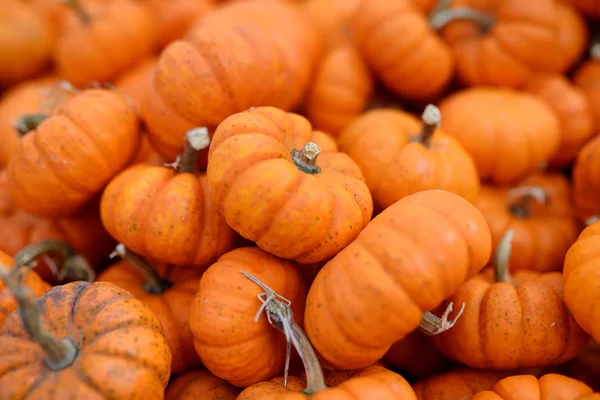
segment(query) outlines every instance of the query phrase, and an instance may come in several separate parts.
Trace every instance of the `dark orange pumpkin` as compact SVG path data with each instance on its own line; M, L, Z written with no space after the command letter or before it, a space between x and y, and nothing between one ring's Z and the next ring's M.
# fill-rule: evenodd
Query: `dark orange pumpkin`
M495 371L481 370L476 370L461 368L457 368L416 382L413 387L419 400L470 400L472 396L481 391L491 389L495 383L506 376L508 374Z
M489 390L485 390L472 397L472 400L555 400L559 399L570 400L596 400L600 399L600 394L593 394L593 390L588 386L581 382L566 376L555 374L548 374L538 378L532 375L516 375L505 378L499 381Z
M359 168L347 154L334 152L321 152L318 144L312 141L313 132L310 123L302 116L271 107L261 107L233 115L220 124L215 133L210 147L207 173L209 189L213 200L231 227L244 237L253 241L261 248L279 257L293 259L302 263L312 263L324 260L334 255L354 239L370 219L372 212L372 199Z
M572 193L575 209L581 221L588 223L595 221L600 215L600 164L598 160L600 156L600 134L584 145L577 155L572 171Z
M593 0L566 0L569 2L579 10L585 15L596 19L600 18L600 5L597 1Z
M166 391L164 400L236 400L239 390L225 381L216 377L206 370L192 370L178 376L171 381Z

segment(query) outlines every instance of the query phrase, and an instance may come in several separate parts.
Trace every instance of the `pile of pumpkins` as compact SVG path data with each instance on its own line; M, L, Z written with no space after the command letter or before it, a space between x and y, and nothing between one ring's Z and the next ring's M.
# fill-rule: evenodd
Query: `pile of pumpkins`
M0 399L66 399L339 400L587 400L600 399L600 43L600 2L593 0L1 0L0 27Z

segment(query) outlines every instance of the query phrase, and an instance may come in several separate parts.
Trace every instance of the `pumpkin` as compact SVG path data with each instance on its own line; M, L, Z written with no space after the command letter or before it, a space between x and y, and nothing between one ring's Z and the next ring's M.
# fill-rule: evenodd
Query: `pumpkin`
M573 79L574 84L583 90L587 98L590 105L595 122L596 129L600 129L600 39L592 43L590 54L590 59L586 61L574 72Z
M351 23L355 15L362 0L304 0L301 4L309 16L314 26L318 31L319 35L325 41L328 48L334 48L342 42L346 42L349 38Z
M61 105L33 131L24 136L14 150L7 167L8 188L15 204L31 214L43 217L60 217L72 215L80 209L107 184L109 180L123 168L133 156L139 142L138 122L134 110L123 96L105 89L93 88L81 92Z
M600 357L600 343L591 340L588 344L575 358L568 362L557 366L544 369L549 373L556 373L565 375L578 380L586 384L596 391L600 391L600 370L596 367L599 365Z
M591 108L584 92L569 81L566 77L556 74L537 74L526 85L525 90L537 96L549 106L558 118L560 130L560 144L558 150L548 162L551 167L565 167L572 163L580 149L595 132L595 126Z
M498 371L482 370L475 370L463 368L457 368L446 372L423 379L413 384L413 388L417 396L418 400L470 400L472 396L481 391L491 389L495 383L506 376L507 374Z
M4 281L0 279L0 327L1 327L6 317L13 311L18 308L18 303L10 291L10 289L5 285ZM43 280L40 277L35 271L30 270L24 272L21 278L21 284L28 288L32 292L34 296L42 296L51 286ZM13 269L21 268L23 266L16 266L12 257L8 254L0 250L0 265L7 269L9 273L12 273Z
M4 277L19 303L19 309L8 316L0 328L0 385L4 397L15 399L46 397L50 394L60 398L110 399L121 400L137 398L161 400L170 375L171 355L160 322L147 306L116 285L106 282L90 283L81 281L53 287L38 299L30 298L12 277L3 272Z
M186 132L198 126L214 128L230 115L253 107L267 104L289 110L298 105L307 88L311 73L319 57L320 43L309 22L298 6L283 0L257 0L232 2L209 13L194 25L184 40L174 41L163 50L158 60L154 77L142 105L143 115L155 147L171 160L182 150L182 138Z
M140 136L140 144L138 148L134 158L130 162L130 166L139 163L143 163L148 165L163 166L167 163L163 156L155 149L151 143L147 133L143 131Z
M244 387L271 378L280 373L284 366L286 350L285 337L271 328L266 318L256 319L257 311L261 310L261 293L265 291L253 281L244 276L241 271L250 274L274 290L290 302L296 322L302 325L306 293L306 285L295 264L287 260L282 260L256 247L247 247L233 250L225 254L214 264L207 269L200 280L199 289L192 302L190 316L190 325L194 338L195 349L205 367L215 375L239 387Z
M582 147L577 156L572 171L572 195L575 209L579 218L587 223L597 220L600 215L600 165L597 161L600 156L600 135L596 136Z
M506 370L518 368L529 368L561 364L575 357L588 341L588 337L578 325L566 306L563 294L563 279L560 272L541 273L533 271L518 271L511 276L508 272L508 263L511 253L511 242L515 231L508 230L499 243L495 254L494 267L464 283L447 301L459 304L463 302L469 305L453 328L433 337L433 342L444 355L472 368Z
M45 93L49 90L57 83L58 79L53 76L46 76L41 78L29 80L14 86L2 95L0 99L0 168L4 168L7 164L10 157L22 134L15 126L25 125L35 120L34 115L42 119L43 107L46 98ZM29 118L18 120L24 115L29 115Z
M433 32L423 11L414 7L411 0L384 1L380 0L363 0L356 12L352 27L353 34L355 41L365 60L383 82L398 95L406 99L420 101L429 100L439 95L448 85L454 73L454 59L451 51L445 43Z
M364 110L373 91L373 80L370 73L361 56L349 41L345 41L331 48L321 61L316 71L304 105L306 116L316 129L321 129L336 136L346 126Z
M55 34L50 23L31 6L19 0L4 0L0 15L0 60L0 87L7 86L31 77L45 69L51 59L55 38Z
M69 81L78 88L95 81L103 83L114 78L123 71L149 55L153 48L154 34L154 23L152 13L146 5L132 0L114 0L102 2L95 1L82 4L77 0L70 0L66 3L73 7L73 12L66 14L62 22L64 26L55 46L53 57L58 75Z
M596 305L600 298L600 293L597 289L600 284L600 252L597 244L600 239L600 222L596 222L585 228L576 241L569 250L565 258L563 273L565 281L564 295L566 304L580 326L593 337L595 341L600 341L600 310Z
M478 195L480 186L478 173L472 158L458 141L438 128L442 117L436 106L430 105L425 108L421 121L407 112L390 109L377 109L369 111L359 117L343 130L338 141L340 149L351 156L363 171L377 209L385 209L404 197L423 190L436 189L446 190L460 195L470 202L474 202Z
M158 261L178 265L190 265L207 266L233 247L234 234L210 197L207 179L204 174L196 174L196 154L209 144L208 131L200 128L187 132L188 144L177 169L167 166L154 166L143 164L136 164L123 171L108 184L102 196L100 207L101 219L108 232L115 238L133 251Z
M570 3L579 10L585 15L592 18L600 18L600 5L594 0L568 0L569 4Z
M556 1L556 21L557 39L559 50L555 55L554 66L550 68L545 68L551 72L562 74L566 72L581 59L588 47L589 35L588 28L585 20L575 7L568 3L568 1Z
M157 57L149 57L139 62L134 66L128 69L117 78L114 83L118 91L126 95L132 102L139 116L141 116L141 103L151 83L156 67Z
M496 383L491 390L485 390L472 397L472 400L553 400L558 398L567 400L595 400L600 399L600 394L594 395L592 389L584 383L562 375L554 374L546 374L538 379L532 375L517 375L508 377L501 380Z
M439 31L454 55L456 66L456 76L459 82L467 86L487 85L517 88L525 84L531 76L538 72L547 70L554 66L560 47L557 32L557 14L559 10L554 0L537 0L534 8L519 0L503 0L492 2L483 2L475 0L455 0L450 7L443 8L429 17L432 30Z
M312 263L324 260L334 255L354 239L370 219L372 212L372 199L359 167L346 154L334 152L321 152L317 143L310 140L313 132L309 122L301 116L272 107L261 107L232 115L220 124L215 132L210 146L207 172L208 186L213 200L229 225L242 236L255 242L261 248L279 257L293 259L302 263Z
M537 173L530 176L513 187L502 187L483 184L480 195L475 204L484 216L492 233L493 249L496 249L500 240L507 230L514 230L514 235L510 261L508 265L510 271L525 269L541 272L562 271L565 254L579 234L580 228L571 204L569 183L564 175L557 173Z
M386 209L371 221L352 243L342 250L320 270L309 291L306 304L305 327L308 336L322 358L334 367L348 369L365 367L381 358L393 344L418 327L425 312L435 309L444 299L453 294L465 280L475 275L487 263L491 253L491 236L485 220L479 211L465 199L450 192L439 190L427 190L405 197ZM449 322L444 319L442 329Z
M165 393L165 400L236 400L238 393L238 389L232 386L225 381L212 375L209 371L203 370L192 370L178 376L171 381Z
M560 123L550 107L542 100L531 94L506 88L476 87L459 91L447 97L440 103L439 107L442 117L442 129L457 139L473 157L482 180L500 184L512 183L521 179L549 160L559 150L560 136Z
M444 1L438 0L411 0L412 5L416 8L423 11L425 13L429 13L435 11L437 7L444 6L446 6L445 5Z

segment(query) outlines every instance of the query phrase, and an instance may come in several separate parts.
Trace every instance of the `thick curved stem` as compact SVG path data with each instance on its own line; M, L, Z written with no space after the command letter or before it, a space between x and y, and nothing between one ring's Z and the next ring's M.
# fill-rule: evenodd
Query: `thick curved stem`
M430 17L440 13L450 8L452 4L452 0L440 0L436 6L432 9L430 13Z
M301 151L295 150L292 151L292 157L295 164L299 169L306 173L311 174L316 174L320 172L320 168L317 164L317 158L320 153L320 149L317 144L312 142L308 142Z
M441 11L431 15L429 19L430 26L434 31L438 31L451 22L463 20L471 21L479 25L482 32L488 32L493 27L494 21L493 17L477 10L465 7L459 7L453 8L444 9Z
M453 320L448 320L449 315L453 310L453 304L451 301L448 305L441 318L428 311L428 312L423 313L419 325L419 330L429 336L438 335L450 329L455 325L459 318L463 314L465 307L465 303L462 304L461 308Z
M48 114L40 113L38 114L26 114L22 116L16 121L13 124L13 126L17 131L21 137L22 137L31 131L36 129L42 122L48 118Z
M92 21L91 17L80 3L79 0L65 0L65 2L78 16L82 22L82 23L87 25L88 24Z
M18 311L21 316L25 330L31 336L32 340L39 344L47 356L45 362L50 369L56 371L71 365L75 360L78 354L78 350L74 343L69 339L59 339L51 335L42 325L41 313L39 308L39 304L37 299L28 296L27 290L15 277L18 266L14 266L14 270L15 274L9 272L6 266L0 264L0 276L4 281L6 286L14 296L19 306Z
M17 265L22 266L31 264L39 257L46 254L55 253L59 253L62 257L62 262L58 267L57 277L60 282L67 279L71 281L80 280L91 282L95 281L95 271L84 257L76 253L74 249L66 243L59 240L46 240L29 245L16 254L14 258Z
M507 230L498 243L494 257L495 282L503 282L512 284L512 280L509 273L509 265L512 248L512 240L515 233L513 229Z
M439 126L441 121L441 114L439 110L435 105L430 104L426 106L424 111L422 115L422 120L423 124L420 132L414 140L419 142L428 147L433 136L436 130Z
M114 253L111 254L111 257L118 256L130 263L142 276L144 278L145 282L143 286L148 293L155 294L161 294L172 286L170 282L163 280L143 257L132 251L126 248L124 244L120 243L116 246Z
M517 199L509 204L509 212L515 217L523 219L530 217L530 206L532 199L543 205L549 203L549 196L544 188L537 186L522 186L509 190L508 195Z
M198 152L208 147L210 143L210 138L208 130L205 126L188 131L185 136L186 142L184 149L179 161L178 170L179 173L194 173L197 169L197 160Z

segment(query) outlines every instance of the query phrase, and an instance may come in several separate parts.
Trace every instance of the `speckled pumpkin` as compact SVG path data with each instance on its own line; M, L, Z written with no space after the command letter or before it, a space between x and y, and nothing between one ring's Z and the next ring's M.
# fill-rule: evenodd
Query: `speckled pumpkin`
M259 247L279 257L293 259L302 263L312 263L324 260L334 255L354 239L371 218L372 210L372 199L359 167L345 153L321 152L320 147L311 139L313 132L310 123L302 116L271 107L260 107L248 111L232 115L220 124L214 134L210 148L207 174L209 190L213 200L230 226L245 238L255 241Z
M481 391L491 389L495 383L506 376L508 374L500 372L485 370L477 370L461 368L457 368L446 372L426 378L416 382L413 386L417 396L418 400L470 400L472 396Z
M231 385L225 381L216 377L206 370L192 370L178 376L171 381L165 393L165 400L236 400L238 395L239 389Z
M580 219L585 222L592 220L600 216L600 163L597 162L600 156L600 135L595 137L583 146L576 158L572 171L572 193L575 210Z
M557 374L546 374L538 379L532 375L516 375L505 378L496 383L491 390L487 390L477 393L471 400L555 400L559 399L570 400L596 400L600 399L600 394L593 394L593 390L585 384L569 377Z

